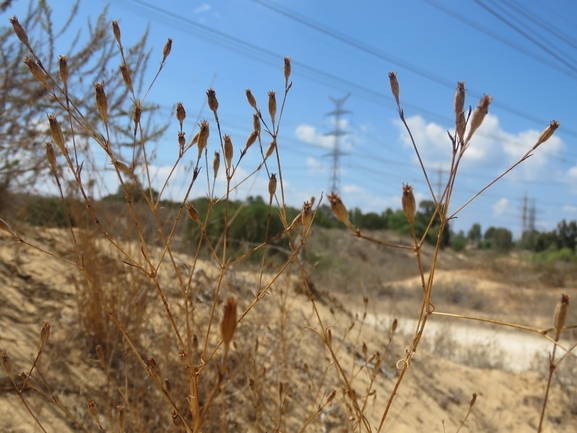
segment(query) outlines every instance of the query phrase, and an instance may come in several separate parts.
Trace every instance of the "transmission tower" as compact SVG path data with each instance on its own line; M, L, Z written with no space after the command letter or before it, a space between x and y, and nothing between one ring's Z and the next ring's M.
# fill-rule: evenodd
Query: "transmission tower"
M335 110L325 114L334 116L334 131L323 135L327 136L334 137L334 142L332 151L322 156L333 158L332 159L332 164L330 182L330 191L337 193L339 192L340 175L339 160L341 156L346 155L347 154L340 149L340 139L342 136L350 133L351 132L341 130L341 119L344 114L350 113L350 111L344 110L341 108L350 95L350 93L342 98L338 99L331 97L329 97L335 105Z

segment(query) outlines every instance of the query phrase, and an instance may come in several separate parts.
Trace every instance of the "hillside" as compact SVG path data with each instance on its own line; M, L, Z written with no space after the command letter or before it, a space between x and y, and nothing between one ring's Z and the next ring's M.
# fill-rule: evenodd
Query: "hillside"
M207 369L201 394L207 398L213 390L217 394L207 415L207 431L345 431L354 399L363 409L366 419L355 425L377 427L399 371L396 367L412 337L422 292L412 253L364 243L340 230L315 229L307 241L306 264L321 321L331 330L332 347L351 382L355 397L348 396L328 352L317 333L319 323L306 290L295 276L297 269L289 268L239 324L229 356L218 368ZM71 231L22 226L17 229L22 238L38 247L34 249L0 231L0 348L9 355L14 373L29 369L37 353L42 322L50 321L52 331L33 376L40 384L41 392L27 387L21 395L47 432L98 431L85 404L91 398L97 403L102 430L115 431L116 405L126 404L122 396L141 393L155 400L135 400L126 408L130 431L180 431L172 422L170 406L112 328L84 288L83 276L69 265L38 250L44 250L72 261L77 259L68 241ZM383 432L455 432L467 413L472 393L479 394L461 432L536 432L546 384L547 354L553 346L538 335L472 321L431 316L422 342L393 403ZM433 302L437 311L490 318L546 329L551 326L553 311L562 292L577 300L576 279L553 279L543 270L515 256L504 257L484 256L472 250L463 255L444 250L439 263ZM178 361L178 346L171 337L155 288L105 246L87 251L82 260L107 264L93 275L104 289L116 294L116 312L136 339L144 360L153 356L170 385L165 390L179 408L187 407L187 375ZM545 432L577 432L577 389L575 356L568 356L558 370L550 390ZM3 433L39 431L4 371L0 373L0 416ZM243 312L258 294L259 280L272 280L276 271L259 274L256 267L233 268L223 285L220 302L234 295ZM218 267L212 261L200 260L192 276L196 289L193 323L204 329L202 324L209 313L213 286L219 277ZM178 327L184 326L184 309L174 273L167 267L160 267L159 278ZM206 344L217 359L223 357L216 336ZM567 330L563 343L567 348L577 340L577 332ZM398 318L398 329L388 346L392 318ZM103 368L94 345L103 346L106 360ZM181 252L175 259L184 266L194 260ZM577 323L574 306L567 324ZM432 250L424 250L424 260L431 260ZM380 355L382 362L377 371L374 364ZM326 402L331 391L337 391L330 403ZM78 243L83 243L83 233L77 231ZM374 235L390 238L398 235L383 233ZM92 245L103 245L99 239L92 240ZM126 249L139 250L125 242ZM157 257L161 250L151 249Z

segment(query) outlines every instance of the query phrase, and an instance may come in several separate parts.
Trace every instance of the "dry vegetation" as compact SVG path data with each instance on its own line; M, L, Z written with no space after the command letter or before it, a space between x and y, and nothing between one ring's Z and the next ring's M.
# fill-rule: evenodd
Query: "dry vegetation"
M192 161L194 167L189 186L178 207L167 212L161 205L162 194L170 184L172 172L155 197L150 174L150 145L143 132L145 94L134 92L132 72L123 61L119 70L132 101L133 144L129 155L110 133L108 100L104 83L94 84L94 107L100 118L88 120L67 90L69 71L65 56L60 58L58 76L45 69L29 44L26 33L15 18L11 20L18 37L30 52L26 65L57 108L48 117L52 142L47 143L45 165L50 169L64 203L72 196L82 208L63 206L68 220L77 224L66 229L37 229L13 220L1 223L2 301L0 319L5 376L0 381L3 431L164 431L187 432L212 431L392 431L542 431L571 432L576 422L574 332L575 316L568 315L568 294L576 287L544 291L531 286L511 290L510 279L481 284L479 265L455 253L441 252L440 244L428 246L414 234L405 240L389 233L362 233L349 223L345 206L334 193L328 197L335 217L344 223L348 232L315 229L312 225L320 198L305 203L295 219L287 218L278 132L291 83L291 59L284 59L284 81L279 103L273 90L264 106L247 90L247 100L253 110L253 131L240 149L221 131L215 90L207 90L207 102L214 119L201 121L192 140L184 139L187 125L184 104L176 104L179 154L173 168ZM269 177L267 224L279 217L284 228L279 234L268 230L261 243L244 250L235 249L227 237L237 216L228 210L229 198L237 186L261 170ZM455 132L450 134L453 153L450 178L440 198L431 191L441 232L460 210L449 212L452 189L462 159L492 100L485 95L475 110L466 114L464 87L459 83L455 99ZM501 347L487 342L466 346L464 336L446 331L473 325L492 330L510 345L518 334L532 335L548 345L552 357L535 363L536 371L517 372ZM127 202L113 213L89 194L86 186L97 181L85 148L76 145L76 134L89 137L113 166ZM216 239L207 236L209 217L219 203L225 206L221 235ZM199 233L194 246L183 252L182 226L187 219ZM403 208L410 223L416 213L412 187L403 185ZM262 155L255 167L244 167L248 178L235 177L248 151ZM559 124L553 120L519 164L549 138ZM200 213L188 201L204 192L209 199L208 211ZM208 191L195 191L201 165L206 168ZM501 259L491 269L524 267L522 261ZM404 124L397 79L391 72L391 88ZM114 21L111 27L123 60L124 54L119 26ZM172 41L167 40L158 73L169 57ZM227 186L219 192L214 179L225 172ZM278 255L270 248L280 239L287 255ZM141 203L133 203L131 186L137 185ZM64 183L74 185L71 192L63 188ZM275 203L281 212L270 212ZM497 334L507 328L515 333Z

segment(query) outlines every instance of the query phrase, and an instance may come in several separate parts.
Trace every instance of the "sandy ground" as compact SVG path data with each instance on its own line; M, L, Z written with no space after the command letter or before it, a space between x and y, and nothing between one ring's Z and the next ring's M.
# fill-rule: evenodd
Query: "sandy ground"
M382 431L394 433L417 432L455 432L467 413L472 393L478 393L477 400L461 432L536 432L546 383L546 357L552 345L542 337L504 328L496 329L471 323L438 321L431 319L424 340L396 396ZM85 404L92 387L104 386L104 377L98 366L75 349L74 340L82 337L77 330L75 290L69 283L70 266L17 243L6 234L0 234L0 350L7 350L15 373L29 368L37 352L40 329L44 320L51 321L53 333L40 363L41 370L50 376L52 389L88 427L86 431L97 431L86 413ZM387 300L379 298L373 303L358 335L353 339L346 331L351 321L356 323L355 331L361 327L361 309L362 301L360 296L340 298L342 307L326 293L319 304L320 313L333 332L333 339L341 342L337 351L358 397L365 396L368 385L367 367L359 357L363 341L367 343L369 353L383 350L392 316L385 311ZM375 392L367 401L366 417L373 429L378 426L387 400L399 375L394 365L402 357L415 326L414 318L399 316L399 328L385 362L372 387ZM325 364L327 355L315 336L305 326L312 315L308 296L295 293L291 295L289 322L298 338L292 342L298 349L298 359L308 360L310 366ZM550 393L545 432L577 433L577 400L574 385L555 380ZM0 432L36 432L40 430L15 392L7 375L0 371ZM28 389L21 395L49 433L78 431L48 399L34 390ZM331 405L305 431L346 431L346 396L339 392ZM51 251L62 251L57 229L30 235L34 242ZM274 293L262 302L255 314L273 318L268 325L270 334L275 332L276 298ZM295 409L305 397L306 388L300 385L304 373L295 366L290 398ZM492 365L501 368L480 368L482 356L499 357ZM300 415L295 415L284 431L298 431ZM240 285L250 277L239 273L233 285ZM248 326L241 324L240 335L249 335ZM338 390L339 380L324 382ZM494 283L487 280L485 290L492 290ZM545 360L539 372L539 362L544 356ZM262 346L259 353L270 353Z

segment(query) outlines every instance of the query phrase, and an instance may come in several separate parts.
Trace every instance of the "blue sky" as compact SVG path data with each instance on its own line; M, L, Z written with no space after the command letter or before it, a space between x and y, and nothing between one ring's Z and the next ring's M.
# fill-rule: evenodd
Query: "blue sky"
M562 124L553 137L536 151L534 156L464 209L453 223L453 229L467 231L473 223L481 223L483 230L491 226L507 227L519 236L524 195L535 209L535 228L551 231L561 219L577 220L577 39L575 29L577 2L536 0L481 0L443 1L437 0L339 1L281 0L179 1L114 0L109 7L108 17L119 20L125 45L136 41L149 24L152 57L148 72L152 78L168 36L173 40L172 52L148 99L163 106L163 116L172 122L166 139L158 143L155 166L161 179L175 158L177 123L172 113L176 102L182 102L187 110L186 131L189 139L196 130L197 119L214 119L204 103L206 88L216 89L223 133L230 134L236 149L241 148L252 128L252 110L246 101L245 88L250 88L265 112L268 90L276 90L279 101L283 90L283 56L292 57L292 86L281 125L279 144L288 203L299 207L303 201L330 191L332 137L324 135L334 130L334 119L326 114L336 109L330 97L338 99L350 94L343 106L342 130L351 132L340 139L340 192L346 207L379 212L389 207L399 209L402 183L412 184L418 200L429 198L427 187L398 116L389 86L388 71L397 71L401 103L436 191L438 182L446 181L451 145L446 132L454 129L453 100L457 81L466 81L466 105L475 108L484 92L494 97L487 118L475 135L461 165L451 206L457 208L530 149L541 132L554 118ZM267 194L265 172L238 189L236 198ZM79 25L84 25L86 16L96 17L107 1L82 2ZM183 169L168 192L177 200L189 176ZM219 147L215 129L209 140L209 156ZM256 152L243 168L249 173L258 161ZM193 191L193 196L206 196L206 187L199 185ZM22 14L16 5L8 14Z

